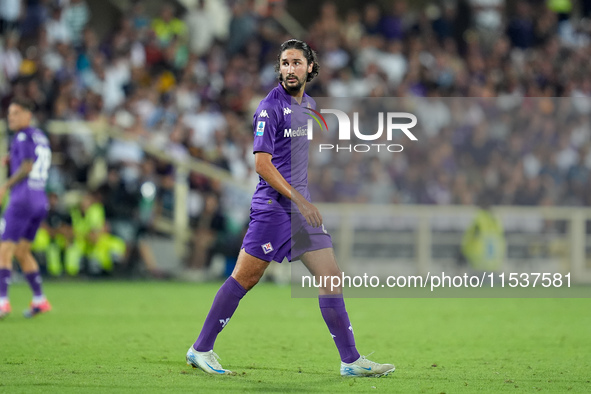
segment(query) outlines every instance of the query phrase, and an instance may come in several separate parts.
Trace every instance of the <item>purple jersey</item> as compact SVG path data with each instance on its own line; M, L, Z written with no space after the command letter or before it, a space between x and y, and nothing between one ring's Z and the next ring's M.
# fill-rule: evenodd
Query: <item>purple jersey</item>
M16 134L12 142L10 150L10 164L11 176L17 171L25 160L33 160L33 167L27 178L14 185L11 191L10 200L0 224L0 237L2 241L18 242L23 239L32 242L42 221L46 215L48 207L45 188L51 163L51 152L48 140L40 130L32 127L27 127Z
M285 90L280 83L260 103L253 118L254 139L253 152L265 152L272 155L272 163L290 185L310 201L307 176L309 141L307 137L307 126L309 117L306 113L306 108L315 109L315 101L305 93L301 104L297 103ZM289 212L293 212L290 199L283 196L274 189L263 179L259 176L260 180L252 199L252 207L267 210L285 210Z
M34 164L29 176L13 186L11 193L11 200L21 198L32 197L38 194L44 196L44 192L51 163L51 151L47 137L38 129L33 127L28 127L19 131L12 140L10 151L10 171L11 175L17 171L25 160L32 160Z

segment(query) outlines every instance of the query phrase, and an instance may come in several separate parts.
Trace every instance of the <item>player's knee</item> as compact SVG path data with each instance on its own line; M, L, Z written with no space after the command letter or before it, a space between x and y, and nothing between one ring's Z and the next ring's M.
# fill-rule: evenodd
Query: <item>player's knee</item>
M343 273L340 269L341 268L336 267L335 268L331 270L330 276L337 277L341 278Z
M321 274L317 274L317 279L320 284L319 288L320 294L341 294L343 285L343 274L341 270L337 267L333 269L325 269Z
M235 268L231 276L247 291L253 288L260 280L269 264L269 263L248 255L242 250Z
M15 251L14 255L18 261L22 263L26 261L27 261L28 258L30 254L30 251L21 249L22 248L17 248Z
M259 281L261 276L259 275L252 274L247 276L243 276L239 278L235 278L244 288L244 289L248 291L254 287Z
M342 280L343 272L337 267L333 268L335 269L323 269L318 271L320 272L315 272L315 275L320 276L324 280L330 282L331 282L335 280Z
M232 274L232 276L244 289L248 291L254 287L258 283L264 272L264 269L262 272L258 270L235 270Z

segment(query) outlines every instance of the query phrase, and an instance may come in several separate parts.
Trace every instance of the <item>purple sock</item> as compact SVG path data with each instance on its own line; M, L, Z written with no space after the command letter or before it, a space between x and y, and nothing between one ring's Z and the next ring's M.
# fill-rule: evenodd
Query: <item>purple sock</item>
M219 289L215 297L211 308L207 316L199 336L193 347L196 351L205 352L213 349L214 343L218 335L227 324L237 307L240 301L247 292L240 283L236 281L233 277L229 277Z
M26 273L25 276L33 292L34 297L35 296L41 296L43 295L42 288L42 279L40 274L37 270L37 272L34 272Z
M357 360L360 356L356 348L353 331L345 306L344 300L342 295L330 295L322 296L319 296L319 303L322 315L331 334L334 340L340 355L342 361L346 363L351 363Z
M10 284L11 275L11 271L12 270L3 268L4 269L0 269L0 297L7 297L9 284Z

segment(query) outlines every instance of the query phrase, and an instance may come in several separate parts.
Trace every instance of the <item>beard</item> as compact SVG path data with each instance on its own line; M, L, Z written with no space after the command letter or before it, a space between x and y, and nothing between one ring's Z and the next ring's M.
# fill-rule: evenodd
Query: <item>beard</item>
M288 84L287 78L282 78L283 80L283 86L288 93L291 94L295 94L299 92L304 84L305 79L307 79L307 75L306 75L303 81L298 78L296 77L298 76L289 76L296 79L296 82L292 82L291 84Z

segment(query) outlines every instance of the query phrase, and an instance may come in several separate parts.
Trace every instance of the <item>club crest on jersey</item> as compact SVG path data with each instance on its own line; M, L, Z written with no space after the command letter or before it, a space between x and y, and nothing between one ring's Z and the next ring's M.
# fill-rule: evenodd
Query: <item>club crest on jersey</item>
M267 118L269 117L267 112L266 110L262 110L260 114L259 113L259 117L267 117Z
M260 121L257 123L256 136L262 136L264 133L265 126L265 122L264 121Z
M290 108L286 107L287 108L283 108L283 110L284 116L285 116L292 113L292 110Z
M21 132L17 136L17 140L20 141L25 141L27 139L27 135L26 134Z
M262 247L264 253L267 254L274 250L271 243L269 242L260 246Z

